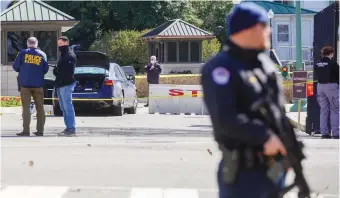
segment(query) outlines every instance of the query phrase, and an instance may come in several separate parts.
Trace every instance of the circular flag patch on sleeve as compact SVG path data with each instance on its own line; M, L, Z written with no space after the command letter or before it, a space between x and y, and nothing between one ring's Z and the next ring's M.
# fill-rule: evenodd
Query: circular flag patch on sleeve
M230 78L230 73L226 68L222 67L218 67L214 69L212 73L212 76L215 83L220 85L224 85L228 83Z

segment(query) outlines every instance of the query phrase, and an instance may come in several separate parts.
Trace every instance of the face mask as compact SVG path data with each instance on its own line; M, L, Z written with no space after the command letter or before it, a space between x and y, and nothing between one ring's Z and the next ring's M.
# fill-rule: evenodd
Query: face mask
M60 46L58 47L60 52L62 53L67 51L69 48L70 47L66 45L64 46Z
M151 60L150 63L153 64L157 61L154 60Z

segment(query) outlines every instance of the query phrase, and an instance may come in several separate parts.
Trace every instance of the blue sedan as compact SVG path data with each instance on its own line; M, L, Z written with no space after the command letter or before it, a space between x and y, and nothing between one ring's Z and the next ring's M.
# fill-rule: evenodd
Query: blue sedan
M76 112L80 110L88 110L90 106L91 108L97 111L105 111L117 116L121 116L125 113L132 114L136 113L138 103L137 99L136 88L133 81L136 78L132 75L126 75L119 65L115 63L110 63L108 56L105 54L100 52L86 51L76 51L75 53L77 57L77 65L75 69L75 78L77 82L72 98L76 99L73 102ZM53 84L54 76L50 74L45 76L45 99L44 103L53 105L54 115L59 116L63 115L58 102L58 98Z

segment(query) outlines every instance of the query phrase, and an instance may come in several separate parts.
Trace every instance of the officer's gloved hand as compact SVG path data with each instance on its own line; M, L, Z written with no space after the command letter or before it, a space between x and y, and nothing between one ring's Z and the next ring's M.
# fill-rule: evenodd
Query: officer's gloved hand
M265 143L263 146L264 150L264 154L268 156L274 156L280 154L284 156L286 156L287 152L286 149L281 141L278 136L273 133L274 132L268 132L271 134L269 139Z

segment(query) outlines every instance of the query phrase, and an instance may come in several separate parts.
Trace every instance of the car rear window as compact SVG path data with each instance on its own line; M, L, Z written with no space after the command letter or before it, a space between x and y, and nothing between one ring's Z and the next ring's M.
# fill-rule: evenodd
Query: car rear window
M75 72L73 73L78 74L105 74L105 70L106 71L104 68L94 67L76 67L75 70Z
M121 67L125 74L130 75L131 74L132 75L136 75L136 73L133 67L131 66L125 66Z

